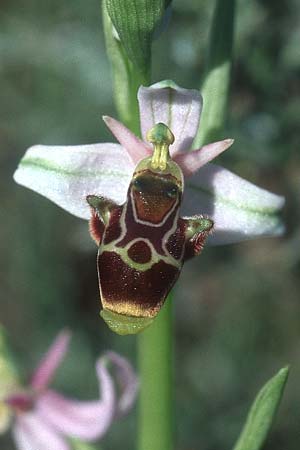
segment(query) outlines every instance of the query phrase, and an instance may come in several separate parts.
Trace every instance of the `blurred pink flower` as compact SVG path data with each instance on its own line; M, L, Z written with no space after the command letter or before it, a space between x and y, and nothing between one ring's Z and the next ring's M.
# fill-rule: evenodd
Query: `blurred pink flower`
M108 352L96 362L96 373L99 381L100 399L91 401L79 401L67 398L55 391L50 389L49 385L58 367L62 361L68 349L70 334L66 331L62 331L57 337L34 372L28 387L24 389L15 387L14 392L10 392L8 396L0 401L10 410L11 415L14 419L12 426L13 436L18 450L71 450L67 438L76 438L83 441L95 441L103 436L116 418L126 413L132 406L136 396L138 383L132 368L125 359L113 352ZM107 369L112 366L120 390L118 394L112 376Z
M121 144L106 143L76 146L44 146L40 145L29 148L22 159L14 176L16 182L32 189L48 198L69 212L83 219L90 219L90 209L85 196L92 194L106 197L120 204L125 203L127 190L136 164L139 160L152 154L152 148L146 141L146 134L157 122L165 123L172 131L175 137L175 143L169 147L171 156L181 167L186 179L186 184L182 208L184 215L205 214L214 221L214 232L207 241L215 244L235 242L256 237L280 235L284 228L278 215L284 204L284 198L260 188L234 174L223 167L208 163L233 144L233 139L228 139L210 144L189 152L198 129L202 107L202 97L198 91L180 88L170 81L165 81L146 88L141 86L138 93L142 140L137 137L121 123L110 117L104 117L104 121Z

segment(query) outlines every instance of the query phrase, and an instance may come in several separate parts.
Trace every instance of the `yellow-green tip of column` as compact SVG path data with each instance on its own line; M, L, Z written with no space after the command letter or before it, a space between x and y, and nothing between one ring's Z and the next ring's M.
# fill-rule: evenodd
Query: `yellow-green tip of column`
M147 132L146 140L154 145L154 150L153 155L151 161L151 165L153 169L159 169L163 171L167 169L167 162L170 158L169 151L169 146L173 143L175 139L173 134L171 130L163 123L158 123L152 128Z
M102 309L100 315L112 331L120 335L136 334L142 331L146 328L153 322L154 318L148 318L128 316L121 314L116 313L106 309Z

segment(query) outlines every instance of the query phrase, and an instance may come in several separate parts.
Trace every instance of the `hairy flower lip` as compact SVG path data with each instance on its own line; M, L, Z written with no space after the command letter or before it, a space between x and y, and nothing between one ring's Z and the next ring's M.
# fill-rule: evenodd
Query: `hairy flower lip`
M207 241L212 244L230 243L262 236L276 236L284 233L284 227L279 217L279 213L284 204L284 198L262 189L219 166L208 163L234 142L230 139L206 145L200 149L187 152L191 147L193 138L198 130L202 105L202 99L199 91L180 88L171 81L164 81L148 87L140 87L138 94L142 135L157 122L165 122L171 128L176 139L170 150L172 157L181 167L187 179L182 211L184 215L203 214L211 217L215 224L214 232ZM122 124L109 116L103 116L104 121L121 145L109 143L74 146L34 146L27 150L14 175L15 181L45 196L69 212L80 218L89 219L90 211L86 201L86 196L92 194L107 197L119 204L124 203L128 186L136 163L141 159L151 154L151 146L136 136Z

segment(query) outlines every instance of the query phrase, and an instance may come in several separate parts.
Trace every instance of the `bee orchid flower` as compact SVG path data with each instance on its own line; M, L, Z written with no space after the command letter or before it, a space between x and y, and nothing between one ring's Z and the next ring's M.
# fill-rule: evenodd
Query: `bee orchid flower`
M241 178L223 167L208 163L233 144L233 140L229 139L209 144L199 149L189 151L199 126L202 104L202 99L199 91L180 88L172 82L155 83L150 88L140 87L138 94L142 140L137 137L121 123L110 117L104 116L103 120L120 143L102 143L72 146L57 146L37 145L29 148L22 159L14 175L16 182L41 194L72 214L83 219L89 220L91 215L89 206L86 201L87 195L94 194L108 198L119 204L124 203L129 184L136 165L142 159L152 154L152 147L146 140L147 132L156 124L161 122L167 125L175 137L175 141L170 147L170 156L180 165L185 177L185 189L182 210L184 215L199 213L209 216L214 221L214 231L208 240L213 244L231 243L258 237L280 235L283 231L283 226L278 215L284 204L284 198L269 192Z
M279 235L283 230L278 214L284 203L283 198L260 188L219 166L208 163L233 144L232 139L215 142L198 149L190 151L199 126L202 103L199 91L179 88L172 82L162 82L148 88L140 87L138 94L142 140L136 136L121 123L110 117L104 117L105 122L120 144L109 143L70 147L34 146L26 152L14 176L17 182L47 197L68 211L84 219L90 219L91 235L98 245L98 271L102 305L101 315L112 330L120 334L136 333L149 326L162 306L170 290L180 274L184 261L200 253L207 238L214 243L228 243L260 236ZM181 205L184 216L180 216Z
M131 367L127 361L116 353L110 352L99 358L96 364L96 372L99 383L100 396L99 400L81 401L70 399L53 390L49 386L59 365L62 361L68 349L70 334L66 331L62 331L57 337L35 370L27 387L21 387L15 374L8 376L7 364L1 354L0 375L0 433L4 433L11 425L14 440L18 450L71 450L68 438L74 438L83 441L93 441L99 439L105 434L116 418L126 413L133 405L137 391L137 379ZM115 377L120 387L118 393L112 376L109 371L110 366L114 371Z

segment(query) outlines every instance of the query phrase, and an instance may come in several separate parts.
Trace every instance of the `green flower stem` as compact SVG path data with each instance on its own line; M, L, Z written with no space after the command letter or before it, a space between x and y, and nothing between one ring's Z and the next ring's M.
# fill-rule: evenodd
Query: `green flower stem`
M210 41L208 53L206 74L201 89L204 102L200 128L193 144L194 148L198 148L202 145L222 138L222 133L226 117L228 93L230 81L231 65L233 44L234 26L235 0L216 0L216 2L210 34Z
M172 411L172 357L172 321L171 304L170 297L160 314L150 328L138 336L138 348L139 372L141 385L140 394L138 437L138 450L171 450L173 446ZM140 135L139 112L137 98L137 91L140 85L150 85L150 74L141 74L128 58L124 48L114 34L112 25L103 0L103 18L107 51L112 67L114 82L115 101L119 117L135 134Z
M173 450L174 447L173 442L173 391L172 387L173 375L173 352L172 307L172 299L170 294L164 306L152 325L138 336L138 348L139 372L141 383L139 414L139 421L138 450Z
M138 358L140 382L140 393L138 435L138 450L173 450L173 422L172 417L173 413L172 394L172 321L171 300L170 296L155 322L146 330L138 335ZM130 128L135 134L140 135L139 112L137 98L137 91L140 85L150 85L150 74L141 74L128 58L124 48L113 32L112 24L103 1L103 17L107 52L111 62L114 82L114 89L115 101L120 120Z

